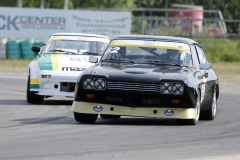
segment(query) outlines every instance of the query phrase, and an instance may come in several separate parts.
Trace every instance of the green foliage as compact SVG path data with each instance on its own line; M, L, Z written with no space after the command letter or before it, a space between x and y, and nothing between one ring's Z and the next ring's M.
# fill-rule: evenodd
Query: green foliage
M0 6L9 7L17 7L18 4L17 0L1 0L0 2Z
M35 8L39 8L40 6L40 0L23 0L22 3L23 7Z
M209 39L195 39L201 46L203 49L207 57L207 59L211 62L240 62L240 40L226 39L213 39L207 38Z
M133 7L133 1L131 0L70 0L74 6L74 8L118 8Z

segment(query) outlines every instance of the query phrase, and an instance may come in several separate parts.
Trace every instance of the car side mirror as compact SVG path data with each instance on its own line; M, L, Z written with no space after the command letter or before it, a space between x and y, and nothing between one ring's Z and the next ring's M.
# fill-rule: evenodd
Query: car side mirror
M98 62L98 58L93 56L90 56L89 58L89 62L92 63L97 63Z
M210 67L210 63L202 63L204 64L200 64L199 68L200 66L200 69L205 69L206 70L210 69L211 65Z
M39 46L35 45L33 46L32 46L31 50L37 54L39 53L41 48Z

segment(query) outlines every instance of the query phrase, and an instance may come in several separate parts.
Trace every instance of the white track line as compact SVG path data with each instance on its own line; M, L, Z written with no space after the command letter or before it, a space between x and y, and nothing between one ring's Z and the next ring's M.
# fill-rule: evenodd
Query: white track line
M0 78L4 78L17 79L27 79L29 77L25 76L26 77L21 76L9 75L0 75Z

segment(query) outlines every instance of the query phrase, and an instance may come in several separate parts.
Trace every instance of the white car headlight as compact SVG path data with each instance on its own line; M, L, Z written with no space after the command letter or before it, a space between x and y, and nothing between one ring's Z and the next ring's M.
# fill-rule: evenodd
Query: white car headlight
M162 84L161 82L161 93L166 94L171 94L172 92L172 83L167 82L163 82Z
M101 90L105 89L106 83L105 79L100 78L96 78L95 80L95 84L93 85L95 85L95 89L100 90Z
M86 89L94 89L94 79L92 78L85 78L83 81L83 88Z
M178 83L174 83L173 86L173 94L176 95L182 95L184 90L184 86L182 84Z

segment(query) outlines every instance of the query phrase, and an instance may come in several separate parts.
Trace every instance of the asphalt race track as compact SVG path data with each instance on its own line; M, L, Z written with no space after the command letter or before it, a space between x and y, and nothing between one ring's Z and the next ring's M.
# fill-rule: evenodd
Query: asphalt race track
M6 75L0 74L0 160L10 159L15 160L50 160L54 159L63 160L73 159L82 160L111 160L115 159L124 160L159 160L178 159L201 160L206 159L217 160L221 159L226 160L240 159L240 88L228 87L221 87L218 103L217 115L214 121L201 121L195 126L177 126L175 120L167 120L148 118L142 118L124 117L119 120L104 120L99 117L95 124L90 125L76 123L70 110L72 99L60 98L52 98L48 99L41 105L32 105L27 103L26 98L26 92L27 76L22 76Z

